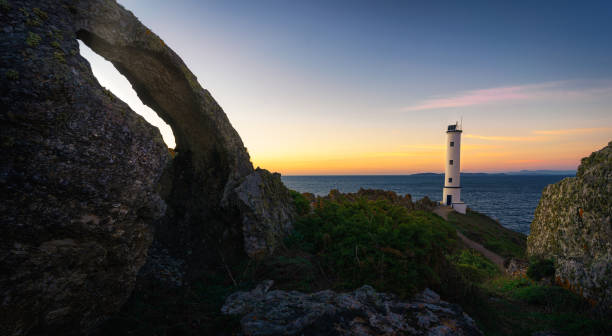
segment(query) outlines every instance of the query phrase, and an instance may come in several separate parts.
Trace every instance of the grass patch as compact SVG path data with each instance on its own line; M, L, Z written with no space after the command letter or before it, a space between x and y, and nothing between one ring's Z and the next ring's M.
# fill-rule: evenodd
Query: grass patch
M499 274L498 267L478 252L472 249L464 249L450 256L449 259L466 281L476 283L480 283Z
M483 320L479 321L486 334L491 335L528 335L534 332L554 330L565 335L612 335L612 322L595 314L588 303L581 297L563 288L556 286L544 286L526 278L511 277L503 276L484 283L483 288L494 298L478 309L489 309L497 312L493 320Z
M448 217L448 221L467 237L481 244L486 248L506 258L511 257L521 259L525 259L526 239L526 235L505 228L496 221L487 216L469 209L465 215L454 212L449 213Z

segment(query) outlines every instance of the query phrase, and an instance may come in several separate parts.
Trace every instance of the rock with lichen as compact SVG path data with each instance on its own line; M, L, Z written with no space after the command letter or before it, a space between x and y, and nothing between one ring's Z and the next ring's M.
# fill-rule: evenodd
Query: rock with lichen
M608 310L612 309L612 141L607 146L583 159L577 171L576 177L566 178L559 182L548 186L544 189L531 226L531 231L527 241L527 252L530 256L554 260L556 282L582 295L594 304Z
M229 296L221 310L225 314L239 316L243 335L348 335L483 335L475 323L459 306L440 300L439 295L428 289L417 295L411 301L400 301L394 295L376 292L371 286L364 286L349 293L339 293L329 290L308 294L295 291L269 290L274 283L269 280L263 282L251 291L237 292Z
M270 179L261 182L261 192L247 187L253 194L249 201L238 203L238 196L256 173L239 136L220 107L207 90L203 89L178 55L131 13L112 0L93 0L58 2L54 0L14 0L0 6L0 121L3 127L0 136L0 221L0 333L10 335L45 333L79 334L88 332L120 307L130 294L153 238L159 247L151 252L151 264L170 270L168 279L181 284L189 273L237 261L246 256L243 246L251 231L242 231L245 226L258 228L255 244L270 252L283 234L261 232L268 229L286 232L293 205L285 196L284 186ZM97 82L87 61L79 55L78 38L110 62L128 79L143 102L157 112L173 129L177 144L174 157L170 155L158 131Z
M119 308L131 292L139 269L145 261L148 248L153 238L152 224L164 214L166 205L156 190L156 186L169 159L169 155L158 131L111 93L102 88L93 75L87 61L78 55L74 13L53 1L10 1L10 5L0 16L0 87L1 156L0 193L0 335L18 335L30 333L76 333L85 332Z
M272 174L266 170L256 169L252 174L248 175L237 189L233 200L241 210L243 214L242 221L242 230L244 237L244 250L252 258L262 257L272 253L289 233L292 228L292 222L295 216L295 211L289 191L281 181L280 174Z

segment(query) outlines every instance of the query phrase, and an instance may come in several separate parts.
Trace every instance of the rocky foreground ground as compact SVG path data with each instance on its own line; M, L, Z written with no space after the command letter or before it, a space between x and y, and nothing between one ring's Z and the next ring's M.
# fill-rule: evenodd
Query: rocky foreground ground
M370 286L364 286L349 293L339 293L329 290L308 294L296 291L270 290L273 281L265 281L250 291L234 293L228 297L222 309L222 313L241 316L242 332L246 335L400 335L482 335L475 323L459 306L440 300L440 296L428 288L409 301L400 301L393 295L377 292Z

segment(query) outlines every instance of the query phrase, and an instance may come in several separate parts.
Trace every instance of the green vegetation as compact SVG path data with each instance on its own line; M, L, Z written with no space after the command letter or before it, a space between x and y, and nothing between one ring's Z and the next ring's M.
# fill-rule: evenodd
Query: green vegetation
M18 80L19 78L19 72L13 69L8 69L5 73L5 77L10 80Z
M367 283L382 291L391 291L403 296L411 295L417 290L440 283L439 271L448 265L445 256L456 246L456 234L454 229L438 216L422 211L410 211L405 207L393 204L387 200L368 201L362 198L352 201L340 196L332 200L322 200L311 214L306 215L299 219L295 225L295 232L288 240L288 248L297 249L316 256L323 269L332 280L334 289L354 289Z
M10 9L10 5L9 5L7 0L0 0L0 8L1 10L6 12L7 11Z
M500 273L496 265L491 262L478 252L472 249L464 249L450 256L450 260L457 269L457 270L464 278L466 280L470 282L480 283Z
M612 331L612 321L597 317L583 298L567 290L557 286L544 286L525 278L499 277L484 284L485 290L497 300L491 300L481 307L482 310L489 309L496 311L492 319L485 321L481 325L487 335L528 335L536 331L549 330L554 330L565 335L610 335Z
M463 215L455 212L450 213L448 217L449 222L455 226L459 231L469 238L481 244L486 248L504 257L512 257L521 259L525 259L526 235L505 228L496 221L487 216L472 210L468 209L467 215Z
M61 63L65 63L66 61L64 56L66 55L64 53L60 51L56 51L55 53L54 51L54 57L57 61Z
M34 9L33 7L33 12L36 16L42 20L46 20L48 18L48 14L40 9L40 8L35 7Z
M528 269L526 273L529 278L533 280L538 281L544 278L554 276L555 270L553 261L548 259L542 260L535 260L531 261Z
M41 38L38 34L32 32L28 32L28 36L26 39L26 44L30 46L30 47L34 47L38 46L42 39Z
M295 191L291 190L290 189L290 193L296 207L297 213L300 215L305 215L309 213L310 211L310 202L301 194Z
M534 332L553 330L569 335L612 335L612 322L596 318L587 302L577 295L561 287L542 285L524 277L512 277L502 274L495 265L475 250L463 249L457 241L455 226L473 239L477 237L511 256L524 256L524 236L508 232L486 216L473 212L465 216L452 214L450 223L432 213L413 209L408 205L385 198L371 199L354 194L346 195L338 193L314 199L312 210L310 200L297 192L290 192L300 216L294 225L295 230L275 254L260 260L247 260L226 270L212 270L193 285L173 289L154 287L137 289L121 312L104 325L101 334L127 335L176 334L235 334L240 327L237 319L219 314L226 296L238 290L251 288L263 279L274 279L276 289L314 291L329 289L348 291L369 283L380 291L391 292L406 298L426 286L438 291L445 300L460 304L487 335L530 335ZM548 274L548 261L538 261L531 265L537 274Z

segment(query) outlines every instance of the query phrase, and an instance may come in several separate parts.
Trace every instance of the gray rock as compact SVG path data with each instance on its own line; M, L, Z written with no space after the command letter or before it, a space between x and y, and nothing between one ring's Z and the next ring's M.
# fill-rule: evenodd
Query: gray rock
M223 314L240 315L243 335L429 335L482 335L472 319L457 306L440 300L439 295L428 289L416 296L412 301L404 302L397 300L395 296L383 293L377 293L371 286L364 286L350 293L338 293L328 290L309 294L293 291L270 290L273 281L265 281L251 291L234 293L227 298L222 310Z
M0 120L2 127L0 139L0 335L71 333L86 332L120 307L131 293L139 269L145 261L148 248L153 238L152 224L165 213L166 205L155 188L170 157L158 130L132 111L128 106L98 84L86 60L79 56L75 32L74 15L69 8L54 1L10 1L0 16L0 26L12 28L0 30Z
M251 256L272 251L290 224L294 211L291 199L285 186L268 178L261 180L259 176L270 175L266 170L254 171L247 150L223 110L207 90L203 89L195 76L176 53L159 37L138 21L134 15L113 1L101 0L78 1L74 29L78 38L112 63L129 80L142 102L150 107L172 127L177 145L172 166L166 173L161 189L169 208L164 218L157 223L155 239L168 249L170 254L198 265L191 268L237 262L246 253ZM259 187L266 192L258 192L254 186L261 181L273 189ZM192 251L188 256L184 251Z
M243 215L242 224L242 231L244 235L244 250L252 258L262 257L272 252L292 228L292 222L295 216L295 210L292 204L292 199L287 188L282 183L279 174L272 174L266 170L258 169L245 178L243 183L236 189L235 200Z
M252 174L265 175L263 171L255 172L240 138L223 111L207 90L203 89L178 55L128 11L112 0L91 0L60 2L53 0L12 0L0 7L0 119L2 126L0 142L0 334L9 335L36 333L80 334L88 332L120 307L134 288L137 273L146 260L147 250L153 239L169 253L152 254L151 266L167 270L171 283L182 284L187 273L238 261L246 256L243 243L247 240L258 254L271 251L288 227L292 206L283 185L263 178L260 192L251 185ZM97 82L87 61L79 55L77 37L110 62L128 79L143 102L152 108L172 127L177 141L176 156L172 159L158 131ZM240 203L239 191L247 201Z
M531 225L531 231L527 241L527 253L532 256L554 259L556 282L582 295L594 304L606 310L612 310L612 141L607 146L583 159L575 177L564 179L558 183L547 186L544 190Z

